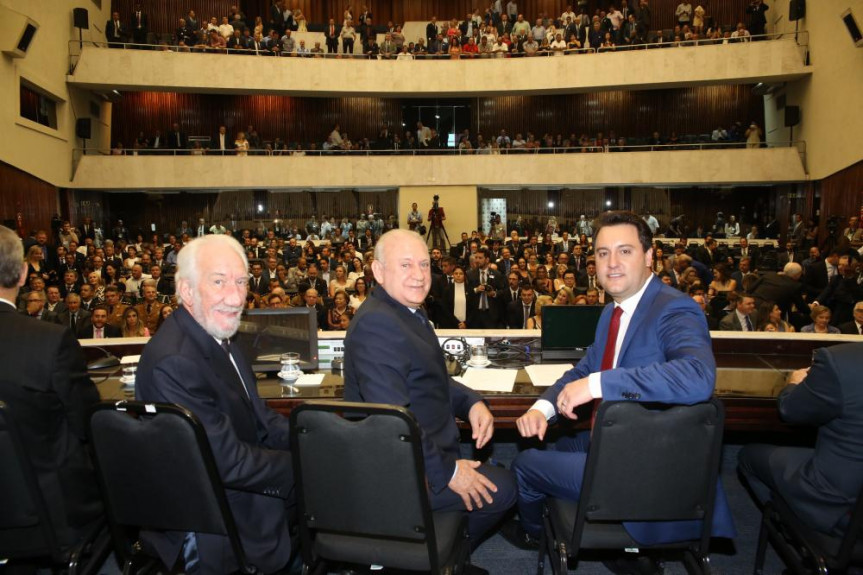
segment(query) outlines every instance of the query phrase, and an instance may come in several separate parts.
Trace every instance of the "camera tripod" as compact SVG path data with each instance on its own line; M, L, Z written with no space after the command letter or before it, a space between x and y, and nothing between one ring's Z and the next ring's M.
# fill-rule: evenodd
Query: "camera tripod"
M438 208L432 208L434 217L430 218L428 231L426 237L426 244L431 238L431 247L440 249L444 251L448 250L447 244L451 246L449 238L442 220L441 220L436 211Z

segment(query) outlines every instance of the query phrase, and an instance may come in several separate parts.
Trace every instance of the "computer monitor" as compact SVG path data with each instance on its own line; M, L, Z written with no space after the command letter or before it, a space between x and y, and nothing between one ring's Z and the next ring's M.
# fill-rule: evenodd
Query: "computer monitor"
M246 310L243 314L238 331L235 344L239 346L251 363L253 370L262 372L277 371L281 368L279 355L289 352L296 352L300 354L300 367L305 371L313 371L318 369L317 319L313 309L304 306L293 308L274 308Z
M606 306L598 305L547 305L542 307L541 344L543 361L554 361L579 359L583 357L588 347L593 344L597 323Z

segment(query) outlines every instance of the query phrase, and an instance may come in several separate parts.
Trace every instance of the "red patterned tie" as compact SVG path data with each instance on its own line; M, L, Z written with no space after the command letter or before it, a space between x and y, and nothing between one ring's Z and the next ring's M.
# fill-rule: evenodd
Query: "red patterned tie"
M609 329L600 370L603 371L614 368L614 360L617 338L620 326L620 320L622 313L622 308L619 306L615 306L609 326ZM602 399L594 399L591 420L591 429L593 428L598 408Z

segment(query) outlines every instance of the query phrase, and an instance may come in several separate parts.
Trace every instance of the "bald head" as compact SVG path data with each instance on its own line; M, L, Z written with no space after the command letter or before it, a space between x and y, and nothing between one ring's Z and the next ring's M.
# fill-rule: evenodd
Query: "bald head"
M803 271L802 267L799 263L795 262L789 262L784 266L783 271L784 275L796 280L800 279Z

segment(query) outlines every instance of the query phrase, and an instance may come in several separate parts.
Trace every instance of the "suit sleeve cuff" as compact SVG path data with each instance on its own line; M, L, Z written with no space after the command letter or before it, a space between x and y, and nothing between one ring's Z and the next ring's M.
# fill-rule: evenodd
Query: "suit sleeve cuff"
M454 466L454 469L452 474L450 478L450 484L456 476L458 472L458 466L457 461Z
M601 383L601 372L595 372L588 375L588 379L589 389L590 393L593 398L601 399L603 397Z
M556 415L556 410L554 406L550 401L543 399L538 399L533 405L530 409L534 409L542 413L548 421Z

